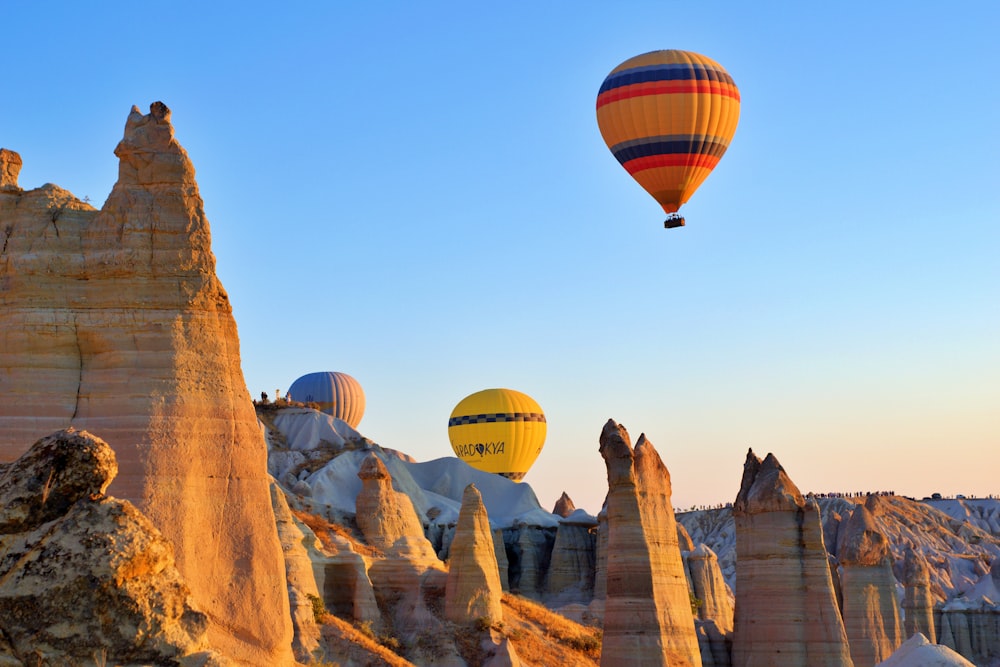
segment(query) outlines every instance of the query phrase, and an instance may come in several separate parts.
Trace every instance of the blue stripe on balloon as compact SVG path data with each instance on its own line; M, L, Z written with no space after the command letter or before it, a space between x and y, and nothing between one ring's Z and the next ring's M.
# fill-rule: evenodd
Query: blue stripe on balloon
M699 81L715 81L728 84L735 85L731 76L726 72L707 65L695 63L679 63L677 64L665 64L651 65L627 69L610 75L605 80L600 89L599 94L619 87L641 83L660 81L680 81L684 80Z
M623 142L611 147L614 156L622 163L635 159L654 155L675 154L687 154L706 155L721 157L728 148L728 143L717 138L705 135L671 135L651 137Z

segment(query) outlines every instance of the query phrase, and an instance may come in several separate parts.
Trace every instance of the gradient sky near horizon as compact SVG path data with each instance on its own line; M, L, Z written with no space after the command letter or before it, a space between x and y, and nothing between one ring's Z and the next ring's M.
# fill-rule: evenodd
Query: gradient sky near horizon
M423 461L451 455L446 426L451 410L465 395L487 387L511 387L534 396L548 416L548 443L526 480L549 510L562 491L595 514L607 488L597 437L609 417L653 441L672 474L675 507L722 503L736 497L747 448L774 453L803 492L889 490L910 495L1000 493L1000 129L1000 5L991 2L935 3L680 3L504 2L234 3L4 2L4 73L0 105L0 145L22 154L24 189L53 182L100 207L118 175L114 152L131 106L162 100L172 109L176 135L194 163L211 228L218 272L234 307L250 396L283 389L304 372L339 369L359 379L367 395L364 435ZM742 91L742 118L728 153L684 209L688 227L664 231L659 206L633 182L604 146L595 121L596 92L608 71L631 56L663 47L699 51L723 64Z

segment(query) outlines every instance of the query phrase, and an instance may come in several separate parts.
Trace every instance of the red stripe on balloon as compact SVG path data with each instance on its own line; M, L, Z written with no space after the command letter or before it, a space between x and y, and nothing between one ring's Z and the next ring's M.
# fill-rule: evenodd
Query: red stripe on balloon
M716 156L696 154L664 154L639 158L625 162L622 166L631 174L635 174L640 171L661 167L674 167L678 166L714 168L718 163L720 158Z
M597 101L597 108L613 102L643 96L663 94L716 94L740 100L739 92L734 86L722 83L709 81L657 81L630 85L613 89L599 95Z

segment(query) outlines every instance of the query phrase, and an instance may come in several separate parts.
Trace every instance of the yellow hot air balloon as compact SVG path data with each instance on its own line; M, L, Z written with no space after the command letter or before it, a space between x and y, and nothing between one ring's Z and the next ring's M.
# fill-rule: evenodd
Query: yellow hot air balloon
M539 405L529 395L510 389L496 388L476 392L460 401L451 414L448 424L448 435L455 454L469 465L480 470L497 474L520 482L542 450L547 432L546 419Z
M606 144L625 169L661 206L668 215L665 227L682 227L685 219L676 213L711 172L727 149L736 131L740 108L740 94L730 75L714 60L695 53L677 50L659 50L628 59L613 70L604 81L597 98L597 121Z

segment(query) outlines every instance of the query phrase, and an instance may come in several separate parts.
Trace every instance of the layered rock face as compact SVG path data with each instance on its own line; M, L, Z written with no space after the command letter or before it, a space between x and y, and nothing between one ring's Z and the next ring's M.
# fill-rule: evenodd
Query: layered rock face
M852 660L856 666L874 665L888 658L902 643L900 614L896 597L896 583L892 569L893 561L888 540L878 529L870 511L863 505L858 505L841 529L839 553L839 560L842 568L841 585L843 600L842 616L850 647Z
M594 585L596 562L596 545L598 524L596 518L588 515L580 509L561 519L556 535L546 581L548 593L547 602L548 606L556 608L571 604L589 604L594 595Z
M813 501L806 501L774 456L769 454L763 462L750 451L746 459L741 487L733 508L736 534L736 602L732 662L733 667L853 667L846 634L834 594L818 507Z
M491 624L502 620L503 614L501 602L502 590L492 535L486 510L476 486L469 484L465 490L454 539L451 544L445 600L445 616L454 623L466 624L482 619L488 619Z
M238 337L227 296L216 276L209 229L190 160L174 138L168 108L156 102L147 116L133 108L115 153L120 159L118 182L100 212L53 185L26 192L10 187L12 160L5 159L5 186L0 193L0 460L10 460L24 451L25 443L63 427L85 428L103 437L117 453L120 473L109 492L134 501L175 546L178 565L198 606L208 615L211 642L249 664L271 665L291 661L291 632L282 558L268 492L265 447L240 368Z
M906 548L903 567L903 581L905 589L903 604L904 618L904 636L908 638L919 632L931 643L936 643L936 634L934 620L934 599L930 583L930 576L927 562L922 555L911 547Z
M191 606L189 592L174 565L172 546L132 504L103 495L118 469L113 452L106 443L90 434L69 429L41 439L16 462L0 466L0 655L0 664L94 664L101 657L109 664L176 664L185 655L198 664L225 664L222 658L207 651L207 618Z
M368 543L387 554L397 556L411 556L417 559L437 562L437 557L432 546L424 535L423 527L417 515L412 502L407 495L394 489L392 485L392 479L384 463L375 454L369 454L364 460L357 476L362 480L362 489L356 499L356 520Z
M730 650L734 620L734 597L724 578L716 555L707 545L701 544L696 547L691 546L691 539L686 530L678 523L678 532L682 547L682 555L688 577L691 592L696 599L695 622L704 667L729 667L731 660Z
M608 534L603 646L601 656L601 665L689 665L698 667L702 665L673 512L669 472L651 443L642 434L633 449L627 431L609 419L600 436L600 451L607 465L609 489L606 503Z
M994 561L991 571L983 575L971 590L945 603L938 611L940 615L939 629L940 643L953 649L977 665L994 665L1000 662L1000 561Z

